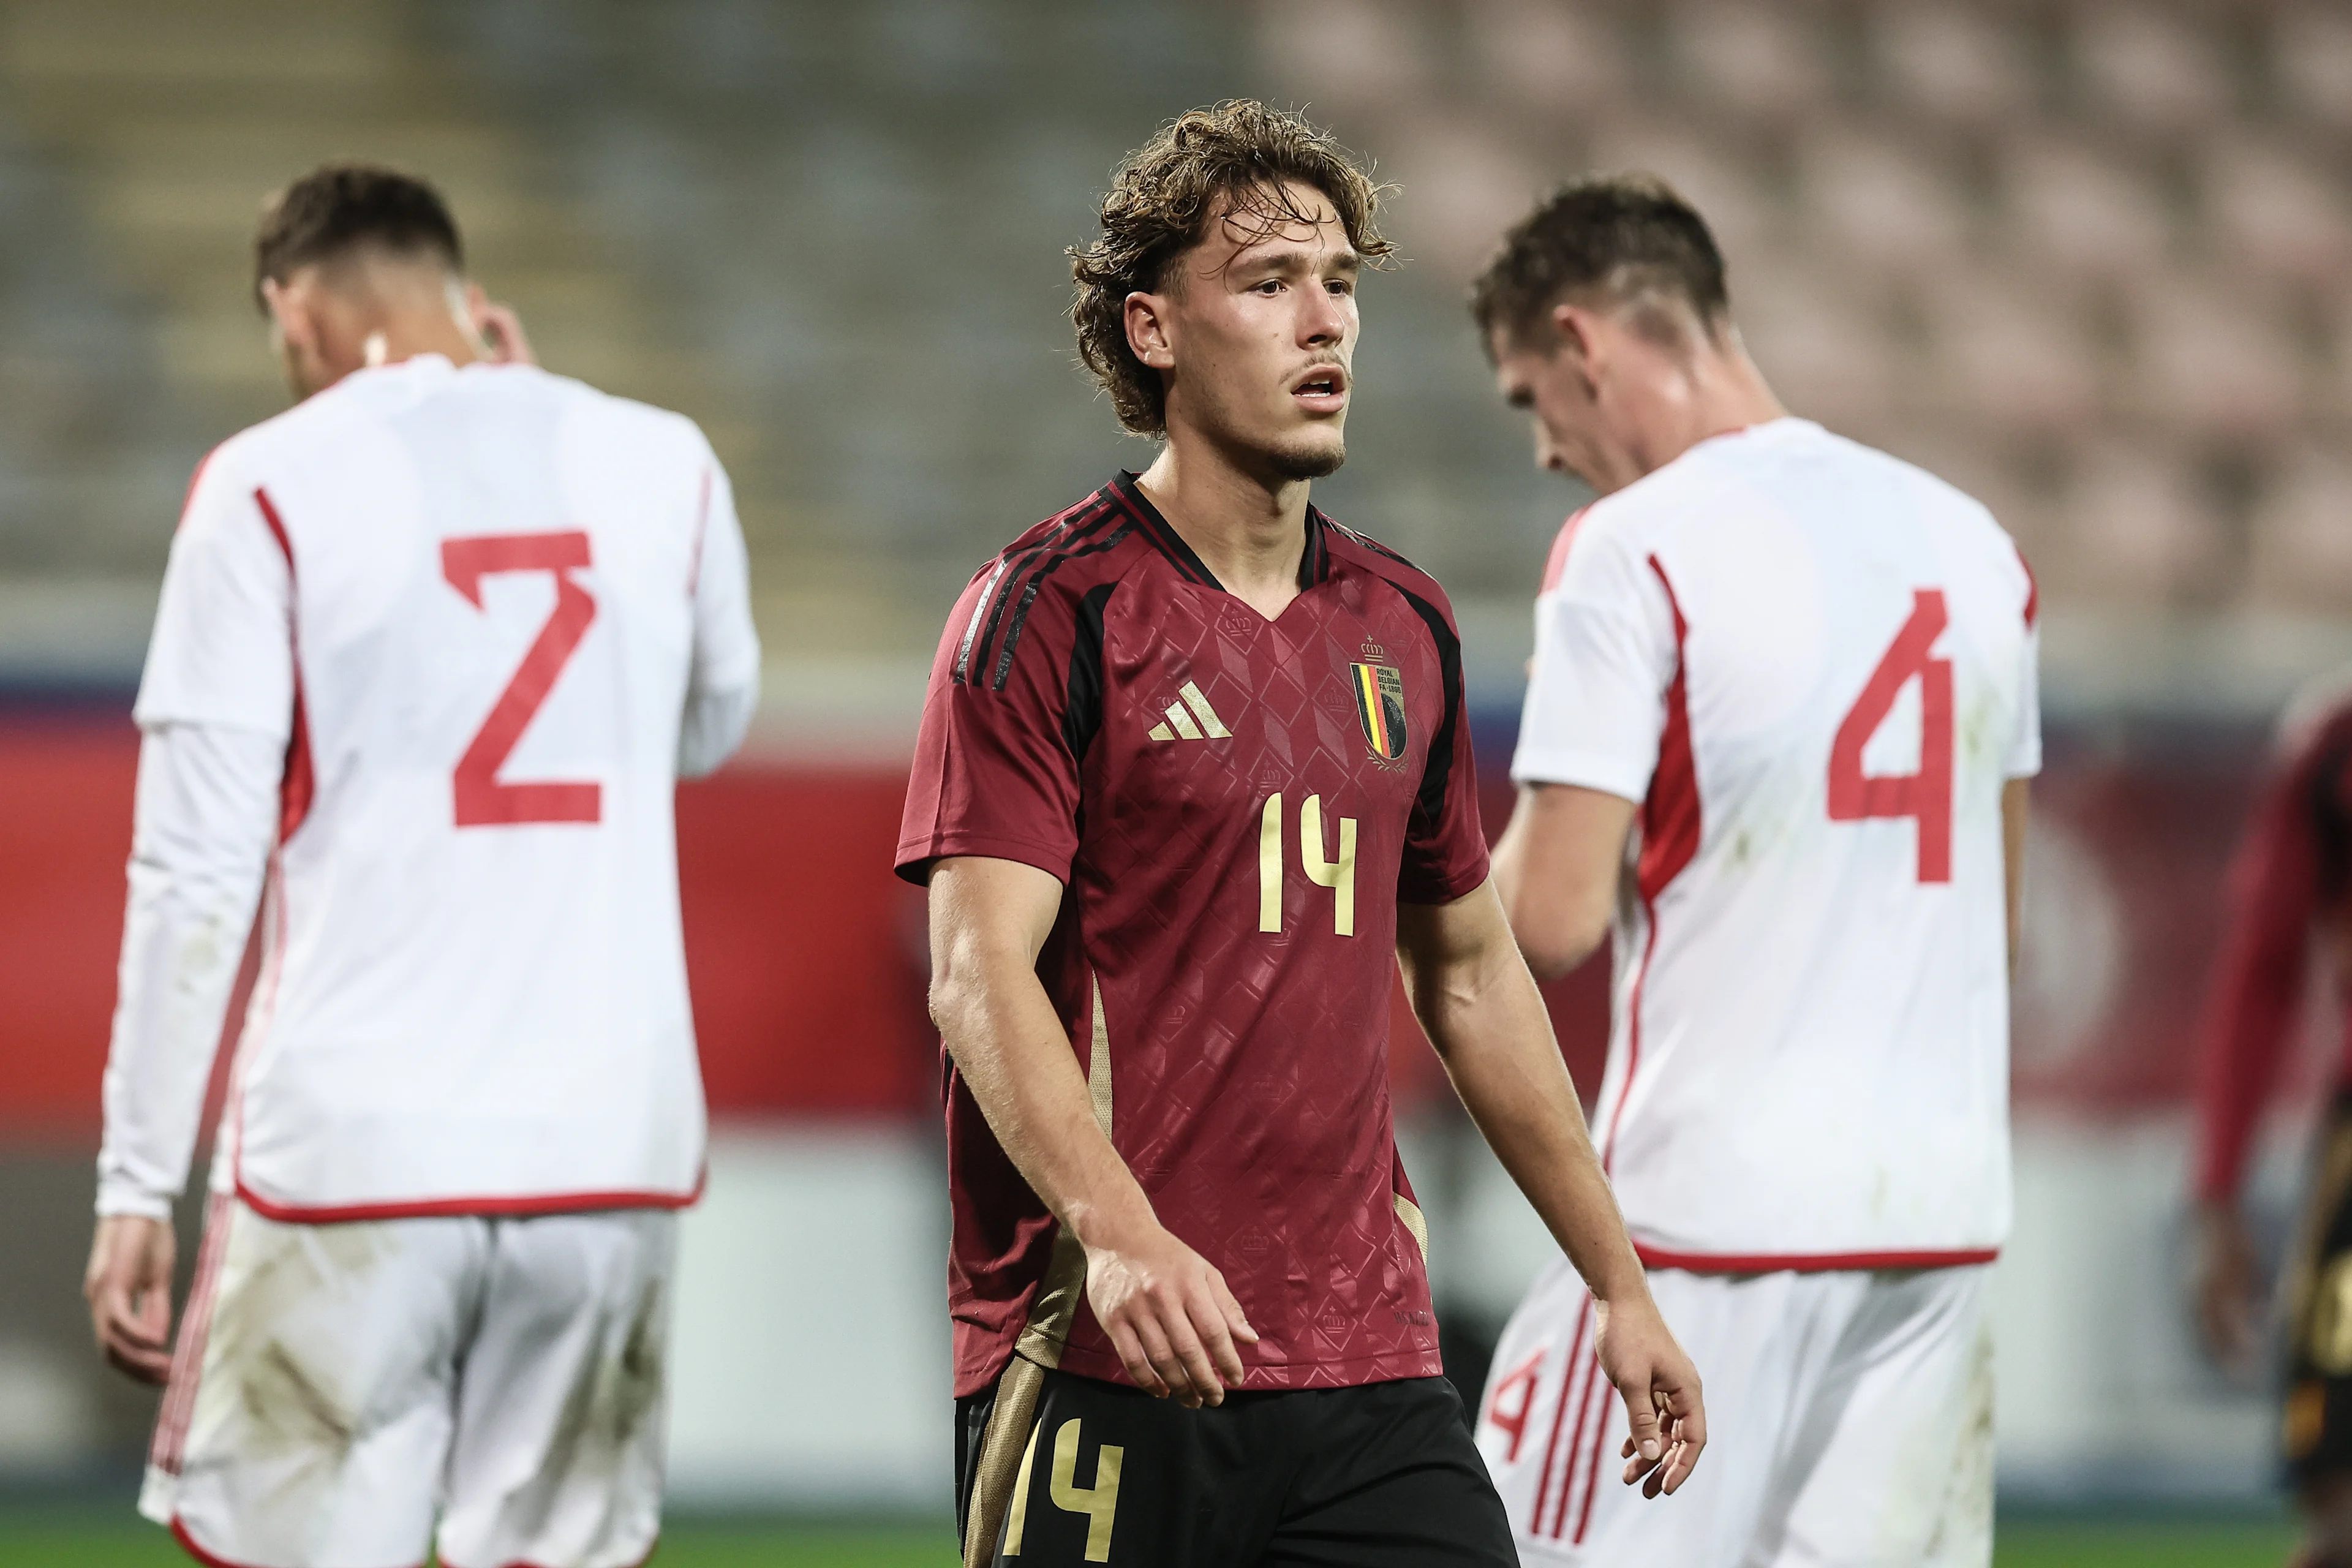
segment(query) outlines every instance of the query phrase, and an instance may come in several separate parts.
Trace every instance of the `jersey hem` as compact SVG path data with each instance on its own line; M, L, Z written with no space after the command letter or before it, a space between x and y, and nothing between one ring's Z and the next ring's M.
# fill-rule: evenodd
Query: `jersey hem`
M1789 1272L1869 1271L1965 1267L1990 1263L1999 1258L2000 1247L1942 1249L1900 1249L1836 1253L1734 1254L1685 1251L1658 1247L1636 1241L1633 1247L1644 1267L1705 1274L1739 1274Z
M685 1209L698 1202L707 1184L707 1168L691 1189L682 1194L654 1191L613 1191L386 1201L341 1205L283 1205L262 1196L240 1177L236 1185L237 1198L260 1216L280 1224L329 1224L429 1217L516 1217L619 1209Z
M1044 870L1066 885L1070 879L1075 849L1064 851L1032 841L990 836L958 833L899 841L894 868L899 878L918 887L927 886L931 869L938 860L950 858L971 857L1009 859Z
M1442 1358L1433 1350L1381 1354L1339 1361L1246 1363L1239 1392L1289 1391L1321 1387L1351 1386L1442 1375ZM1115 1354L1096 1355L1087 1352L1066 1350L1055 1370L1127 1387L1135 1386Z

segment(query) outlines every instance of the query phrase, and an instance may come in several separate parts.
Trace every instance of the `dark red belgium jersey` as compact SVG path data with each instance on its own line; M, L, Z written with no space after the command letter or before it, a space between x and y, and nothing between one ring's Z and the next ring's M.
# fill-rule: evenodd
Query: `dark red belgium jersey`
M1113 1141L1165 1226L1221 1270L1262 1340L1244 1352L1249 1388L1299 1388L1429 1375L1440 1371L1420 1215L1395 1149L1386 1068L1397 902L1450 902L1486 879L1456 629L1437 584L1396 555L1309 510L1299 595L1273 622L1228 593L1125 476L1024 535L974 577L947 625L929 687L897 858L901 874L919 882L940 857L985 856L1034 864L1065 882L1063 910L1038 965ZM1064 1279L1044 1290L1057 1224L1009 1162L950 1063L945 1089L953 1226L950 1279L959 1394L986 1386L1014 1349L1096 1378L1123 1379L1117 1353Z

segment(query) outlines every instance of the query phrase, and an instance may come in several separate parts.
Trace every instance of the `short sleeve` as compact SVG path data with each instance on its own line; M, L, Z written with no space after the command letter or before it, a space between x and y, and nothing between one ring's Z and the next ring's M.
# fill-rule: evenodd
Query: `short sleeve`
M1678 658L1671 602L1661 573L1612 539L1593 536L1589 527L1580 532L1553 586L1537 600L1534 654L1511 774L1517 783L1579 785L1639 803L1647 794L1665 721L1664 694L1672 681Z
M967 586L947 625L930 677L896 855L896 869L904 879L924 886L935 860L960 855L1000 858L1033 865L1067 882L1078 846L1079 771L1068 732L1070 652L1076 634L1076 616L1063 595L1048 592L1024 607L1016 604L998 615L1001 567L992 566Z
M284 740L290 734L294 700L293 573L289 552L261 490L242 476L234 461L217 452L199 469L173 543L134 714L142 727L169 722L228 725Z
M2038 590L2033 584L2028 569L2028 596L2024 609L2025 635L2020 645L2016 721L2005 762L2005 777L2012 780L2038 775L2042 766L2038 652L2039 638Z
M1402 903L1442 904L1464 897L1486 882L1489 872L1488 850L1478 807L1475 769L1458 630L1443 598L1431 600L1401 589L1428 629L1436 649L1444 696L1441 720L1432 737L1421 784L1410 816L1401 860L1397 897Z

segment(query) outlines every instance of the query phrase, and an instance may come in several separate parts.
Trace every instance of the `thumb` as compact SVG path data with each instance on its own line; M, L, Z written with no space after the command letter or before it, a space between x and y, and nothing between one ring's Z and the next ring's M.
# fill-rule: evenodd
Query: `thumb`
M1646 1381L1638 1384L1630 1381L1618 1386L1627 1408L1630 1430L1629 1438L1633 1453L1645 1461L1656 1461L1663 1453L1654 1400Z

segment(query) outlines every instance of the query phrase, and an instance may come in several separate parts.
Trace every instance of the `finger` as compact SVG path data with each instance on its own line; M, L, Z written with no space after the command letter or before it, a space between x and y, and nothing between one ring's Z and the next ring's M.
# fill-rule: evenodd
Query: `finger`
M1171 1350L1201 1400L1210 1405L1221 1405L1225 1388L1210 1352L1196 1331L1190 1305L1180 1302L1167 1321L1166 1331ZM1228 1359L1233 1354L1229 1341L1224 1347Z
M1212 1271L1211 1278L1215 1301L1233 1338L1253 1345L1259 1342L1259 1335L1250 1324L1245 1314L1220 1272Z
M166 1353L110 1342L103 1346L108 1362L118 1370L140 1382L162 1386L168 1382L170 1357Z
M1246 1373L1234 1340L1234 1323L1222 1302L1216 1299L1223 1292L1212 1291L1191 1305L1192 1324L1211 1361L1221 1388L1240 1387ZM1245 1321L1240 1326L1246 1332Z
M1134 1324L1141 1346L1167 1392L1187 1408L1197 1408L1200 1398L1181 1361L1174 1354L1160 1324L1147 1310Z
M1658 1429L1656 1410L1650 1381L1645 1377L1638 1383L1630 1380L1620 1385L1620 1392L1627 1409L1629 1420L1629 1441L1645 1465L1654 1465L1664 1454L1664 1446Z
M1105 1324L1106 1332L1130 1382L1140 1390L1156 1397L1164 1397L1169 1391L1151 1366L1135 1332L1122 1318Z

